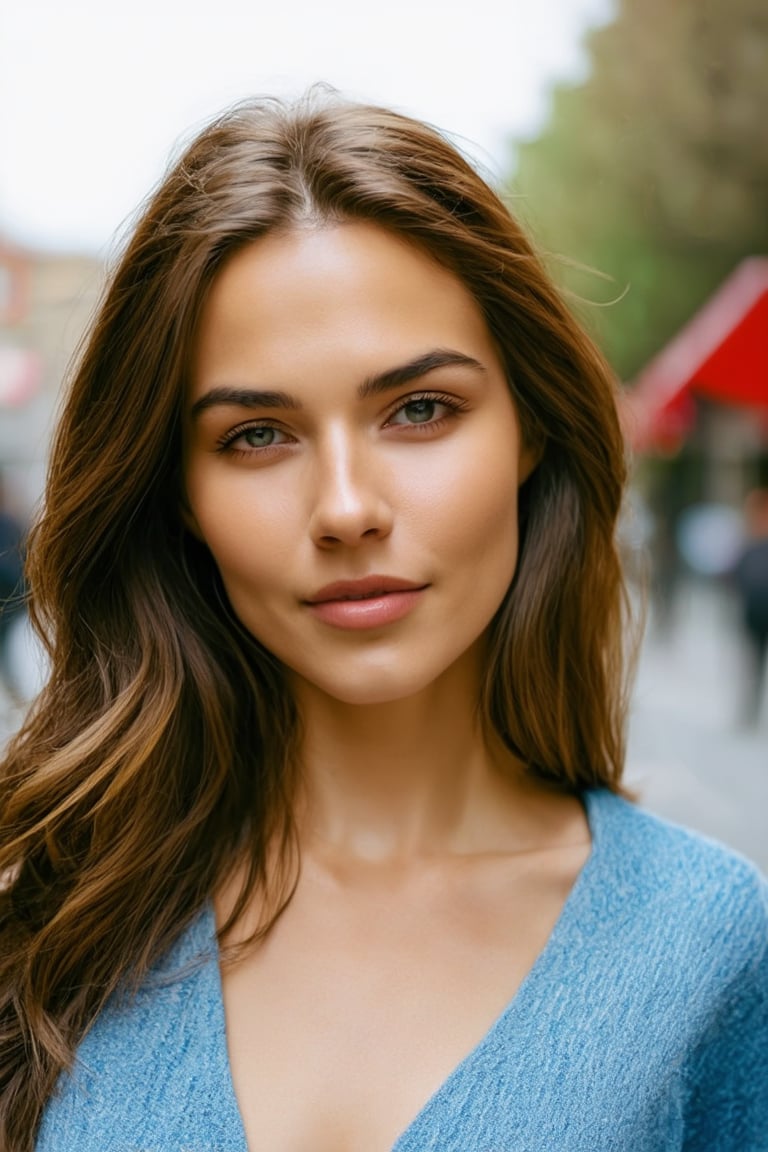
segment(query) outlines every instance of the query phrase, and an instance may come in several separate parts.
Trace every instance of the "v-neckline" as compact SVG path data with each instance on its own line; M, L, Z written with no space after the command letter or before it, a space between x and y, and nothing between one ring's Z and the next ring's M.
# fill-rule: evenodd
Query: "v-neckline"
M590 851L571 888L545 944L509 1001L480 1039L454 1067L424 1103L392 1145L391 1152L411 1152L411 1141L431 1114L440 1107L441 1101L451 1093L452 1086L494 1041L501 1030L507 1028L553 965L560 938L574 921L578 920L584 893L598 864L601 849L600 822L597 809L601 791L586 791L581 795L591 842ZM229 1111L239 1119L243 1152L247 1152L247 1138L234 1086L228 1052L223 992L218 948L214 947L211 963L213 982L211 993L215 1000L217 1030L218 1060L225 1082L223 1089ZM210 933L209 938L216 939L215 908L210 900L205 907L206 928Z

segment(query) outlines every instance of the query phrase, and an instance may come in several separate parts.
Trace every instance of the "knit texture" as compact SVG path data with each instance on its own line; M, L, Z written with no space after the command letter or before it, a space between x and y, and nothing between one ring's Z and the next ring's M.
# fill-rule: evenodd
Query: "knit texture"
M593 850L541 955L509 1005L473 1051L456 1068L395 1143L396 1152L768 1152L768 887L755 868L743 858L704 838L659 820L605 791L585 793ZM248 1152L228 1066L224 1016L212 907L206 906L135 998L114 998L82 1042L73 1072L63 1077L45 1111L36 1152Z

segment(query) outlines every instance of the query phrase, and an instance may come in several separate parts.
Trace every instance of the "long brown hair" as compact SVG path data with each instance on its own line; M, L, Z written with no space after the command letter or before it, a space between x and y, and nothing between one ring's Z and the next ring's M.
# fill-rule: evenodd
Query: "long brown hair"
M9 1152L29 1152L45 1101L84 1033L120 982L138 982L247 850L250 869L240 906L257 885L275 896L268 928L290 895L290 867L278 884L266 871L267 846L279 841L288 860L294 847L291 812L299 719L276 660L245 632L231 613L209 552L185 530L180 514L180 404L196 322L212 279L232 252L276 228L353 219L368 219L420 246L460 278L479 303L504 361L525 437L541 449L540 463L520 493L521 549L517 575L493 623L482 702L485 719L534 772L568 791L601 785L619 791L623 759L622 578L613 538L626 471L611 373L566 308L522 231L501 201L454 148L434 129L388 111L315 94L292 107L268 99L240 105L205 129L180 158L149 201L115 270L70 387L52 451L44 511L31 539L29 571L34 619L50 650L51 678L6 753L0 784L0 876L0 1145Z

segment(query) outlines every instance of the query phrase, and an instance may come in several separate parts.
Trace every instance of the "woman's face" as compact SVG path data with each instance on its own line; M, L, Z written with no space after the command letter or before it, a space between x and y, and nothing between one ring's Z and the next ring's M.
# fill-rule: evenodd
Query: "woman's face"
M348 703L377 703L408 697L430 686L460 661L474 662L477 646L513 579L518 549L517 492L533 463L521 449L517 417L498 354L477 304L459 280L419 250L370 223L349 223L267 236L235 254L218 274L204 308L197 336L185 420L186 521L215 558L233 609L246 628L293 673L294 681Z

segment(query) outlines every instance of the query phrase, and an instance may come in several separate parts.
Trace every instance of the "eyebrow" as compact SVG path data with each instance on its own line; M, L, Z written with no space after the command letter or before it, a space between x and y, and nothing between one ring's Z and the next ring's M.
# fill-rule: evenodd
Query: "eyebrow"
M463 353L449 349L433 349L404 364L366 378L357 389L358 399L365 399L397 389L438 369L450 366L466 367L485 373L485 368L479 361ZM298 399L283 391L220 386L210 390L193 404L190 415L195 418L208 409L218 406L235 406L249 408L279 408L297 410L304 407Z

